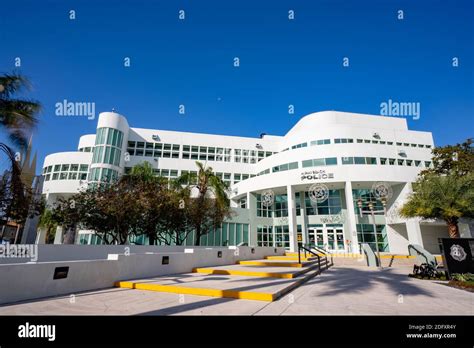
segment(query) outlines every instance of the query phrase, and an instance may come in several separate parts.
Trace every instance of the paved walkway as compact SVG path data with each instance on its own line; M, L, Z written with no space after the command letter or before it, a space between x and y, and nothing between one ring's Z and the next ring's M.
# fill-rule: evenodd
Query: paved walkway
M65 296L15 304L0 307L0 315L177 315L345 315L349 314L362 315L474 315L474 293L452 288L439 282L407 278L408 268L388 268L381 271L360 267L341 266L331 268L275 302L230 299L156 292L151 291L114 288L77 294L73 297Z

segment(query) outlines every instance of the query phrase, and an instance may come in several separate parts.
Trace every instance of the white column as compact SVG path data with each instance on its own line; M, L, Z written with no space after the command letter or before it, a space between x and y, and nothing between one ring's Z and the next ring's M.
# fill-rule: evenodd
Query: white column
M300 214L302 223L301 222L302 230L302 240L305 245L309 242L307 227L307 218L305 204L305 191L301 191L303 192L300 192L300 204L301 210Z
M247 207L249 215L249 246L256 246L258 245L257 236L257 229L256 218L257 214L256 201L256 195L251 192L247 192L246 196L247 198Z
M62 244L64 231L63 227L59 226L58 226L56 230L54 241L54 244Z
M288 208L289 233L290 251L295 253L298 249L297 232L296 209L295 198L295 193L293 188L291 185L287 185Z
M345 196L347 212L347 217L346 221L347 225L347 228L350 232L350 237L352 249L351 252L355 253L359 253L359 246L357 236L356 223L357 225L352 192L352 183L349 181L345 181Z
M421 230L419 222L417 219L411 219L406 221L406 225L408 238L410 244L417 244L421 246L423 246L422 238L421 234Z

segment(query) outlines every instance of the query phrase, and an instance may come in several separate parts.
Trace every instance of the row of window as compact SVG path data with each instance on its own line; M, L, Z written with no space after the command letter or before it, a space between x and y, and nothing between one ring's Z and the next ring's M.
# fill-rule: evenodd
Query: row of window
M235 149L219 147L190 145L183 145L181 158L186 159L208 161L217 161L232 162L232 153L234 156L234 161L240 163L256 163L261 160L274 154L274 152L242 149ZM180 158L180 150L181 146L179 144L159 143L142 142L134 141L129 141L127 150L130 155L137 156L172 158Z
M301 148L306 147L307 147L307 143L306 142L304 143L298 144L291 147L293 149Z
M110 183L116 181L118 178L118 172L115 170L107 168L92 168L92 169L89 176L89 181L92 182L99 182Z
M377 247L376 244L377 242L379 251L384 252L389 252L388 239L386 232L386 225L376 225L376 232L375 234L373 224L357 224L356 226L358 242L361 243L368 243L371 248L375 251Z
M84 148L79 148L79 152L92 152L93 148L94 147L82 147Z
M53 172L69 172L67 171L76 172L78 171L83 172L87 172L89 167L87 164L58 164L53 166L54 165L48 166L43 168L43 174L45 174Z
M412 160L408 159L380 158L380 164L383 165L392 165L409 166L422 167L424 164L424 167L428 168L432 167L432 161L428 161Z
M305 211L306 215L336 215L340 213L343 207L342 206L341 190L329 190L328 198L322 202L315 202L311 200L308 192L304 192L304 197ZM258 217L288 217L288 199L287 194L275 195L273 203L271 205L263 204L266 202L262 202L262 195L257 194L256 200L257 210L256 212ZM301 207L300 192L295 192L295 199L296 215L301 216Z
M109 145L114 146L120 148L122 147L123 136L123 132L120 131L116 129L103 127L102 128L98 128L97 131L95 145Z
M302 167L305 168L309 167L322 166L337 165L337 158L333 157L329 158L325 158L311 159L302 161Z
M119 148L111 146L95 146L93 152L92 163L104 163L113 165L118 166L120 165L121 154L121 150Z
M87 180L87 174L89 167L87 164L58 164L53 166L54 165L48 166L43 168L43 174L45 178L45 181L56 180Z
M180 148L180 144L161 143L139 142L132 141L128 141L127 153L132 156L140 156L160 158L179 158Z
M232 149L230 148L215 147L201 146L183 145L183 151L182 158L185 159L209 161L218 161L231 162L231 155Z
M220 228L217 228L211 231L207 234L201 237L200 244L202 246L222 246L237 245L241 243L249 243L249 225L240 223L223 223ZM102 238L95 234L91 233L81 233L79 237L79 244L104 244ZM147 245L149 244L148 239L145 235L140 235L138 236L132 235L129 240L130 244ZM191 246L194 245L194 235L191 231L187 236L183 244L187 246ZM168 243L172 244L170 240L168 240Z
M387 141L371 139L364 139L342 138L334 138L334 144L360 143L373 144L388 145L392 145L401 146L415 148L430 148L433 146L426 144L420 144L400 142ZM310 142L310 146L331 144L331 139L320 139L316 140ZM308 146L307 142L303 143L291 146L291 149L303 148ZM286 148L282 152L287 150L290 148Z
M289 234L289 225L276 226L258 225L257 228L257 246L283 247L288 248L290 247Z
M229 185L237 183L241 181L256 176L253 174L233 173L235 174L230 173L216 172L216 176L220 178L223 182ZM177 178L179 175L179 170L175 169L153 169L154 173L157 175L169 178ZM181 175L189 173L194 174L194 176L197 176L197 171L192 171L182 170ZM125 174L129 174L132 168L130 167L125 167ZM195 182L190 184L197 184Z
M275 166L272 168L272 172L278 172L290 170L297 169L298 167L298 162L292 162L290 163L283 164L281 165Z
M201 242L200 240L202 246L222 246L237 245L241 243L249 243L249 224L235 223L223 223L221 228L218 228L201 237Z
M179 175L179 171L176 169L153 169L154 174L158 176L161 176L167 178L177 178ZM124 173L126 174L130 174L132 169L132 167L125 167ZM186 171L183 170L182 173L184 174ZM196 173L198 172L193 172Z
M87 178L87 171L86 173L78 172L62 172L60 173L46 174L44 175L45 179L45 181L56 180L86 180Z

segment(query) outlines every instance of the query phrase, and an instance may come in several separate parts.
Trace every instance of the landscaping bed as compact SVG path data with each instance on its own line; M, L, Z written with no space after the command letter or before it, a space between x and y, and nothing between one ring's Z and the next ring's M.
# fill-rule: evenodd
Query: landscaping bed
M448 284L450 286L464 290L472 292L474 292L474 274L468 273L464 274L453 274L451 279Z

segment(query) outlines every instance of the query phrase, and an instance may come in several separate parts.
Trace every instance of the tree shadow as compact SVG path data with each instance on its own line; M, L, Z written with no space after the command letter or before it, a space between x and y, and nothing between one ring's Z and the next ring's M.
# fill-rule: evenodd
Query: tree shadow
M395 294L435 297L435 293L427 290L415 284L411 278L406 274L396 273L393 269L387 268L380 270L365 270L355 267L351 268L347 267L335 267L326 272L323 272L321 276L312 279L306 282L306 286L311 285L318 285L325 284L329 289L313 296L332 296L340 294L363 293L372 289L379 284L383 284Z
M222 304L234 301L237 299L229 298L210 298L212 299L207 299L200 301L190 303L182 304L170 307L154 310L147 312L140 313L137 315L144 316L171 315L207 307L218 304ZM223 315L221 314L214 314L217 315Z

